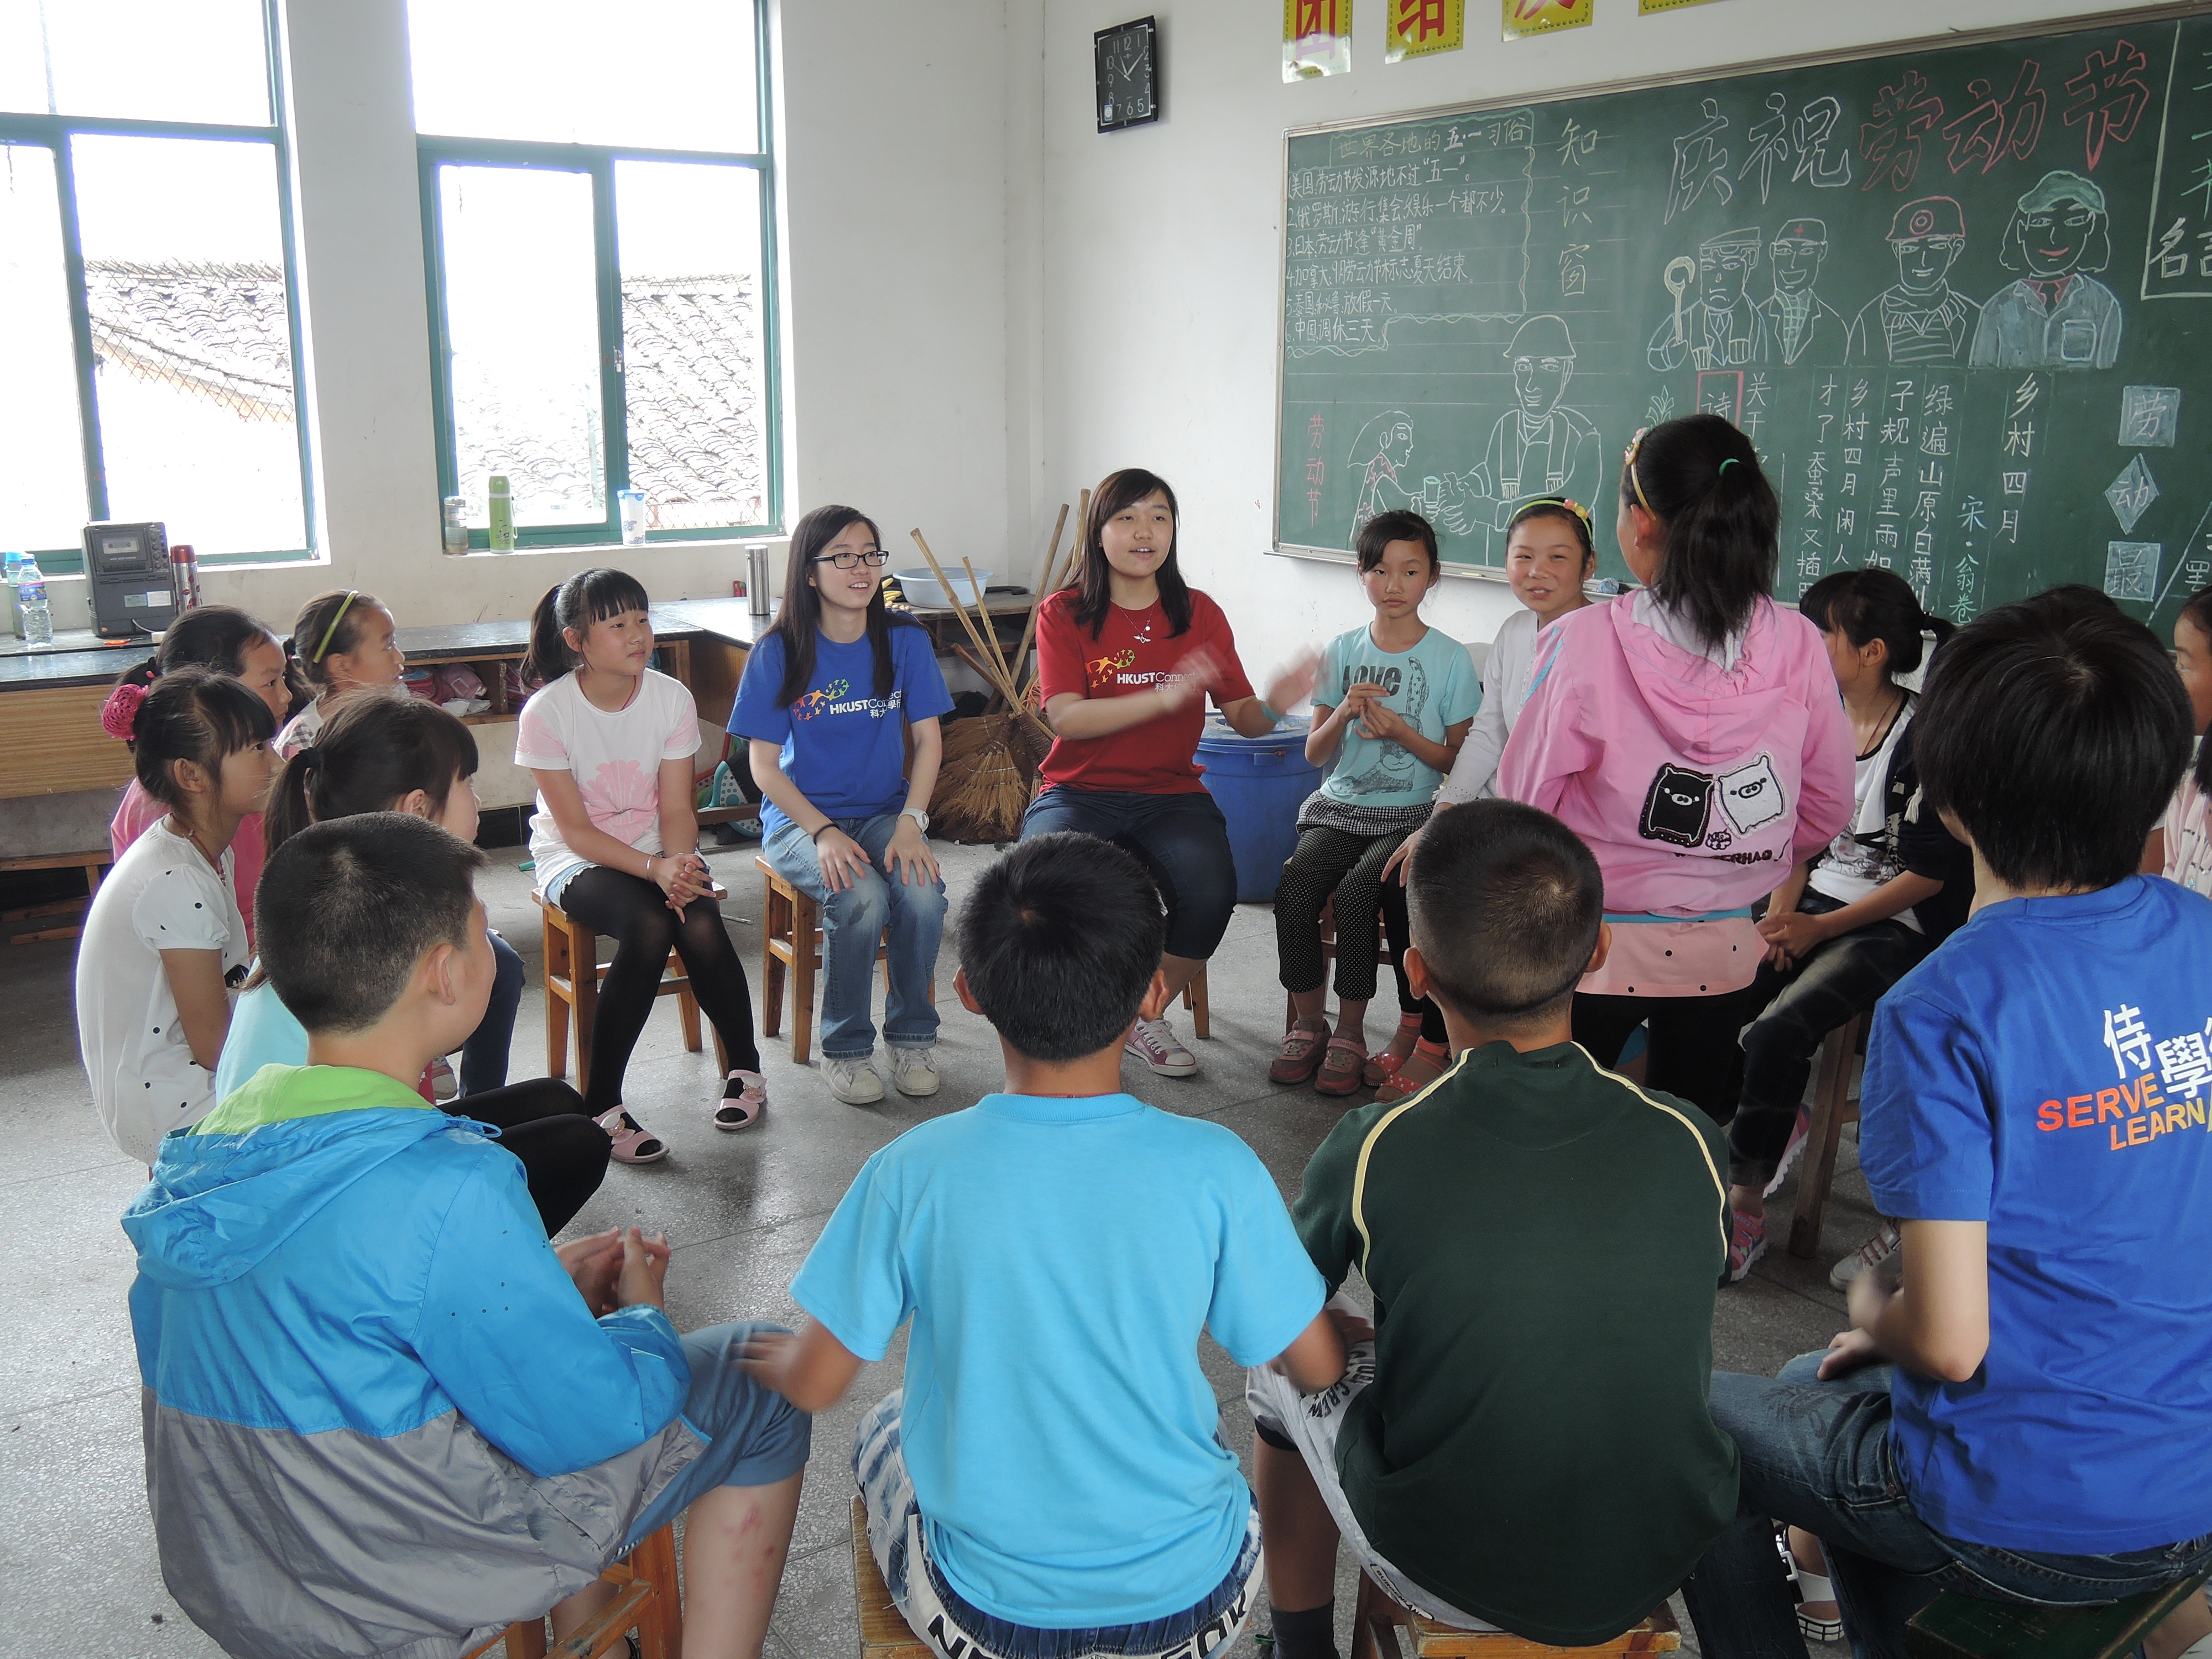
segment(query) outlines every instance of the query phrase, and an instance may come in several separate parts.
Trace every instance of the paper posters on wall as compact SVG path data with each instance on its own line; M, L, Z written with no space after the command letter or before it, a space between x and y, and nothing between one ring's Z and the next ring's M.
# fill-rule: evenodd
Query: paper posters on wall
M1285 0L1283 74L1285 82L1349 72L1352 67L1352 0Z
M1561 29L1587 26L1593 21L1594 0L1503 0L1503 39L1508 41Z
M1640 0L1639 10L1642 15L1654 15L1703 4L1712 3L1714 0Z
M1461 49L1464 44L1465 0L1386 0L1386 63L1395 64L1407 58Z

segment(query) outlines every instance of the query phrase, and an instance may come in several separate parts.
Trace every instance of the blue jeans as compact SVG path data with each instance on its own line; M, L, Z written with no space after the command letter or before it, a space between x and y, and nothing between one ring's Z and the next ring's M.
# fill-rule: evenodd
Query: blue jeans
M1717 1371L1711 1382L1713 1421L1736 1442L1741 1460L1738 1519L1709 1549L1682 1590L1706 1659L1806 1659L1784 1570L1772 1540L1770 1516L1802 1528L1821 1539L1855 1659L1904 1659L1905 1622L1943 1590L1990 1601L2065 1606L2106 1602L2158 1588L2195 1572L2212 1558L2212 1535L2119 1555L2069 1556L2013 1550L1948 1539L1916 1516L1890 1445L1890 1366L1869 1366L1826 1382L1816 1378L1821 1353L1793 1359L1774 1380Z
M877 1030L870 1017L876 945L888 925L888 981L884 1035L892 1047L926 1048L936 1040L940 1020L928 996L948 908L942 880L908 884L886 861L885 850L902 818L898 813L835 821L837 828L860 845L874 867L841 893L828 890L811 836L789 822L767 840L763 852L778 873L821 907L824 935L820 1025L820 1049L824 1060L863 1060L873 1051Z
M461 1095L477 1094L502 1087L506 1083L511 1039L525 986L525 963L515 949L495 932L489 934L495 961L495 980L484 1016L462 1047L459 1080Z
M1206 960L1218 946L1235 908L1237 883L1225 819L1211 795L1202 789L1164 794L1088 790L1055 785L1030 803L1022 825L1021 839L1057 831L1075 831L1113 842L1136 857L1152 874L1168 914L1165 953L1188 960Z

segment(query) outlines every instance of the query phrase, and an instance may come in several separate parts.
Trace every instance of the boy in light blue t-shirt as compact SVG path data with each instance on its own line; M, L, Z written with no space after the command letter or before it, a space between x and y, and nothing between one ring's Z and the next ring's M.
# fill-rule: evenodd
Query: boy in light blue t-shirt
M1249 1147L1223 1127L1154 1110L1118 1090L1122 1044L1138 1016L1156 1017L1168 994L1157 969L1165 927L1157 890L1131 856L1095 838L1064 832L1025 841L986 872L959 919L960 1000L999 1029L1009 1089L912 1130L869 1159L794 1280L793 1297L813 1318L803 1335L758 1342L749 1369L803 1410L832 1405L911 1316L905 1382L862 1419L854 1456L873 1555L908 1624L939 1651L1031 1659L1066 1650L1066 1631L1091 1632L1084 1649L1133 1659L1224 1645L1243 1628L1261 1564L1258 1517L1236 1458L1218 1438L1217 1399L1196 1358L1202 1330L1242 1363L1279 1364L1304 1393L1341 1377L1346 1350L1273 1180Z

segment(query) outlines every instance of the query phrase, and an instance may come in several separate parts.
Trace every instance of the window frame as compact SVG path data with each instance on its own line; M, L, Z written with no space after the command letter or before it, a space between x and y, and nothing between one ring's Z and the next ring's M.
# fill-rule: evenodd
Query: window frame
M581 173L592 180L593 246L606 518L597 523L515 525L515 549L621 545L619 490L631 487L622 289L616 222L614 175L618 161L656 161L719 166L754 173L759 198L765 522L647 531L647 545L781 535L784 518L781 384L781 311L768 22L763 0L753 0L757 149L740 152L417 135L418 179L422 209L439 497L459 494L458 445L453 402L450 332L445 282L440 170L447 165ZM469 529L469 552L490 551L488 529Z
M295 228L292 147L287 123L278 0L261 0L267 93L272 121L268 126L0 112L0 146L46 148L53 159L66 301L75 363L88 522L106 520L110 508L99 404L96 367L70 141L78 135L135 137L270 144L273 151L301 493L303 547L213 553L200 559L203 565L312 562L319 556L315 471L310 428ZM82 543L64 549L26 548L48 575L83 574L84 556Z

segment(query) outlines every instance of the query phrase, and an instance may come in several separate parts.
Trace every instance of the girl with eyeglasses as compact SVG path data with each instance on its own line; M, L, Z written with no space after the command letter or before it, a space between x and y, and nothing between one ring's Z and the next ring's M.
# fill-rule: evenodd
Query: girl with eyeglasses
M927 634L912 617L888 611L880 587L884 554L875 523L851 507L828 505L808 514L793 530L780 613L750 655L727 728L747 741L753 777L763 793L763 854L781 875L820 905L824 934L820 1042L823 1077L835 1097L860 1105L881 1099L884 1083L874 1065L872 981L878 942L889 927L887 993L884 1024L893 1085L906 1096L929 1097L939 1087L933 1049L939 1020L929 994L947 908L939 868L925 837L942 750L939 720L952 703ZM914 741L910 769L904 739L908 728Z

